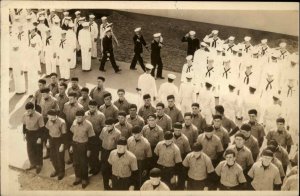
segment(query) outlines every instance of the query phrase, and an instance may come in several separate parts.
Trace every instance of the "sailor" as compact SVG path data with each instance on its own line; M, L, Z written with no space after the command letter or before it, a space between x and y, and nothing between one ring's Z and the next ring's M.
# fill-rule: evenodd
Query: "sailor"
M82 29L79 31L78 40L81 50L82 68L83 71L90 71L91 69L91 51L92 45L90 40L91 38L91 31L89 31L89 24L88 22L84 22L83 24L82 22L83 29Z
M66 35L67 31L63 30L61 30L61 36L60 41L58 46L57 57L58 61L59 59L59 65L61 77L67 80L71 79L70 78L70 68L71 54L72 50L70 40L68 40L66 39Z
M160 87L158 91L158 100L166 105L167 105L167 96L170 95L174 95L175 99L179 98L178 97L178 88L174 83L175 78L176 80L176 76L173 74L168 74L168 81L160 85Z
M46 31L46 37L44 41L45 60L46 68L46 77L48 74L48 76L52 73L56 73L56 62L57 52L56 50L57 46L55 46L55 43L53 39L51 29L48 28Z
M204 42L208 43L209 47L213 50L211 51L215 51L217 47L221 47L220 46L222 47L223 43L223 39L222 41L218 36L219 31L217 30L212 30L211 34L205 36L203 40Z
M69 40L71 49L73 49L73 51L71 51L70 57L71 61L69 62L70 64L70 69L74 69L76 66L76 55L77 47L76 49L77 45L76 47L77 42L76 35L74 31L74 23L69 23L69 26L66 34L66 38Z
M213 86L212 83L214 83L210 80L206 79L206 80L203 87L199 89L199 94L196 101L197 103L201 103L200 107L201 111L201 112L207 123L213 122L212 121L212 114L214 113L215 99L214 94L212 90Z
M182 69L181 78L181 82L186 82L186 75L188 74L192 74L194 76L196 75L194 70L193 57L192 55L188 55L186 58L187 63L184 64Z
M91 40L92 46L91 53L92 59L96 59L97 57L97 48L98 32L98 26L96 22L95 21L95 16L94 14L90 14L89 17L89 27L91 36Z
M235 38L234 36L230 36L227 40L224 41L223 46L223 47L225 51L226 55L229 55L233 53L233 47L236 46L234 42Z
M167 97L168 107L165 108L165 113L170 116L170 117L173 123L174 122L178 122L182 123L183 121L183 117L182 113L175 104L176 101L174 95L168 95Z
M130 68L132 70L136 70L136 65L137 61L138 61L140 65L144 72L146 71L143 59L141 55L143 52L143 45L147 50L149 52L147 44L146 46L146 41L144 39L143 35L141 33L141 27L139 27L134 30L135 34L133 37L134 47L134 56L131 63Z
M244 42L240 43L242 50L243 56L246 57L250 57L251 55L251 51L253 48L252 44L249 42L251 41L251 37L249 36L245 36L244 38Z
M161 48L162 48L164 44L163 43L163 39L161 33L156 33L154 34L153 35L153 40L151 43L151 63L153 66L154 67L151 72L151 75L156 78L163 79L165 78L162 75L163 65L161 57ZM156 70L156 66L157 68L157 73Z
M139 76L137 90L140 95L140 96L144 96L145 94L149 94L153 99L155 101L157 97L157 89L155 80L151 74L150 75L152 68L153 70L153 65L149 64L146 64L146 72Z
M183 42L187 42L188 44L187 52L187 56L191 55L193 56L196 50L197 50L201 47L199 46L200 44L199 39L195 37L196 33L195 31L191 31L185 35L182 39L181 41Z

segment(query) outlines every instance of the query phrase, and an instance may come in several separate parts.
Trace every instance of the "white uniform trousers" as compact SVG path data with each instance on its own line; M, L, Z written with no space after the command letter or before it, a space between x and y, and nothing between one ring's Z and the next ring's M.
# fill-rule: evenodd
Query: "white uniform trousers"
M82 64L82 70L90 70L91 68L91 51L90 53L89 48L81 47Z

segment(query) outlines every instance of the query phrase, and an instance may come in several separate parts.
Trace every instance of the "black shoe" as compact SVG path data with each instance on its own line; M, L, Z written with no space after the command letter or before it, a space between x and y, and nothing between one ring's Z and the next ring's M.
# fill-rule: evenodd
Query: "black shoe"
M36 174L39 174L40 173L42 168L40 167L42 166L36 166Z
M84 189L88 186L88 182L85 180L83 180L82 183L82 189Z
M49 158L49 154L47 154L42 158L44 159L48 159Z
M123 70L119 69L114 72L117 73L118 73L122 71Z
M130 70L137 70L137 68L130 68Z
M76 179L73 183L74 186L78 185L82 182L81 181L80 179Z
M107 71L103 69L99 69L100 71L105 72Z
M70 159L66 161L66 164L69 165L73 163L74 162Z
M160 79L165 79L165 78L161 76L162 77L157 77Z
M91 59L97 59L97 57L91 57Z
M29 171L37 167L33 165L30 165L29 167L24 170Z
M50 78L50 75L46 75L45 78Z
M33 95L29 95L28 98L33 98Z
M55 171L51 173L50 176L51 177L56 177L57 176L57 172Z
M88 172L94 176L96 175L101 171L99 170L90 170L90 172Z
M62 180L64 178L64 174L59 174L57 179L60 180Z

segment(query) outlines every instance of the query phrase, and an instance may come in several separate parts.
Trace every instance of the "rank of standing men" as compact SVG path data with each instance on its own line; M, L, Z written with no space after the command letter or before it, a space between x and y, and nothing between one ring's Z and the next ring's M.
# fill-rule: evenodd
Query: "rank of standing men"
M106 88L106 79L102 76L98 77L94 88L81 87L79 78L73 75L71 71L81 61L82 71L91 71L92 59L98 58L97 45L99 36L101 54L100 71L105 72L105 64L108 59L116 73L121 71L115 60L114 42L120 45L106 16L101 18L102 23L98 30L97 17L93 14L89 14L89 21L77 10L73 21L70 11L64 11L61 19L57 10L40 10L36 13L31 10L16 9L10 11L10 68L12 68L16 94L26 93L31 99L25 106L26 111L23 116L23 133L26 140L30 165L27 170L36 169L37 175L41 172L43 164L43 148L45 148L45 159L49 157L54 171L49 175L60 180L65 177L65 164L73 164L75 176L74 186L81 184L83 189L89 185L89 175L103 175L103 190L281 190L289 190L294 188L295 174L288 174L295 161L290 161L289 156L294 146L298 145L299 126L297 122L299 115L296 108L299 82L297 69L299 65L298 54L289 54L286 42L281 42L278 48L269 48L267 39L262 39L258 45L253 45L252 38L248 35L244 37L243 42L237 44L234 35L222 40L221 32L214 30L202 40L196 36L196 31L189 31L180 41L188 43L186 60L180 77L172 73L167 75L167 80L159 86L156 79L163 79L163 60L161 54L164 44L161 33L154 33L149 52L141 27L135 28L133 37L134 55L130 66L130 70L136 70L137 61L144 72L137 79L137 100L127 100L127 89L118 88L116 99ZM142 57L143 47L150 53L150 64ZM41 64L45 65L45 74L51 81L41 78L42 72ZM25 87L25 71L29 80ZM174 84L180 78L180 86ZM26 62L19 59L31 59ZM75 55L80 51L80 56Z

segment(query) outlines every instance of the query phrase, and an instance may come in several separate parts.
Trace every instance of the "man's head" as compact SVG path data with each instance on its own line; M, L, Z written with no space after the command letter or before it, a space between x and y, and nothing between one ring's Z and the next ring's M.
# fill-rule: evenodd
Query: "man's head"
M67 88L67 84L65 83L60 83L58 87L59 93L59 94L63 95L61 94L64 94Z
M213 124L216 129L220 128L222 124L222 116L220 115L215 114L217 115L213 115Z
M180 122L176 122L173 126L174 134L176 135L180 135L181 133L182 128L182 124Z
M159 185L161 178L161 170L157 168L152 168L154 169L151 169L149 174L150 178L150 181L153 186Z
M139 36L140 34L141 36L141 27L139 27L134 30L135 34Z
M261 158L262 158L262 164L265 166L269 166L273 159L273 152L270 150L264 149L266 150L263 150Z
M184 122L185 126L190 126L192 123L192 113L190 112L186 112L184 115Z
M166 131L164 135L164 138L166 145L169 145L173 143L173 136L172 132L168 131Z
M131 117L135 117L137 114L137 105L135 104L131 104L129 107L129 114Z
M122 111L119 111L118 114L118 120L120 124L124 124L126 121L126 112Z
M199 103L192 103L191 108L192 106L192 113L195 114L199 114L200 110L200 106Z
M146 106L150 106L151 104L151 98L150 94L145 94L144 96L143 94L144 105Z
M50 89L47 87L43 88L42 87L41 92L42 96L45 100L49 98L50 94L49 96Z
M246 123L247 124L243 124L240 129L241 133L243 134L245 138L247 138L251 136L251 126L250 125Z
M39 79L38 84L39 90L44 89L42 88L46 87L46 80L44 79Z
M250 122L254 123L255 121L256 123L257 117L257 110L256 109L252 109L248 111L249 118Z
M211 138L212 137L214 133L213 132L214 128L210 125L207 125L204 129L204 133L207 138Z
M142 135L141 130L142 132L142 127L138 126L134 126L132 129L132 134L134 138L134 139L139 140L140 139Z
M82 110L78 110L76 113L76 117L77 123L82 123L83 122L85 113L84 110L80 109Z
M227 149L224 154L225 159L228 165L232 165L234 164L236 160L236 156L235 151L231 149Z
M215 113L218 115L222 115L220 116L224 115L224 107L221 105L216 105L215 108Z
M74 92L72 92L68 94L69 100L70 103L73 104L77 102L77 94Z
M245 142L245 138L243 134L241 133L237 133L236 135L235 133L234 139L236 146L236 147L241 148L243 147Z
M105 81L105 78L101 76L100 75L97 79L97 86L100 88L102 88Z
M96 112L97 110L97 102L94 100L90 100L89 102L89 106L88 106L90 111L92 112Z
M107 93L103 95L105 105L111 105L112 96L111 93Z
M107 130L111 130L114 129L115 122L114 119L109 117L109 119L108 117L105 121L105 126Z
M47 112L48 120L52 122L54 122L57 118L57 111L53 109L52 109Z
M279 117L279 119L278 117L276 121L277 129L280 133L281 132L285 130L285 119L281 117Z
M175 99L174 95L168 95L167 98L168 103L168 107L172 107L171 108L175 106Z
M28 102L27 104L26 102L25 108L27 115L29 115L33 114L34 110L34 104L32 102Z
M156 109L157 115L160 116L164 115L164 109L165 107L163 103L159 102L158 104L157 102Z
M57 81L57 74L55 73L51 73L50 76L51 83L56 83Z
M125 152L127 148L127 142L126 138L122 137L117 141L117 153L121 153L119 154L125 153Z
M149 125L149 126L153 127L156 126L156 115L154 114L150 114L149 116L148 114L147 121Z
M78 77L74 77L72 78L71 79L71 87L74 88L78 86L79 78Z
M123 89L118 89L117 92L119 99L120 100L124 100L125 98L125 90Z
M87 87L83 87L81 90L81 94L84 99L88 98L89 94L89 89Z

